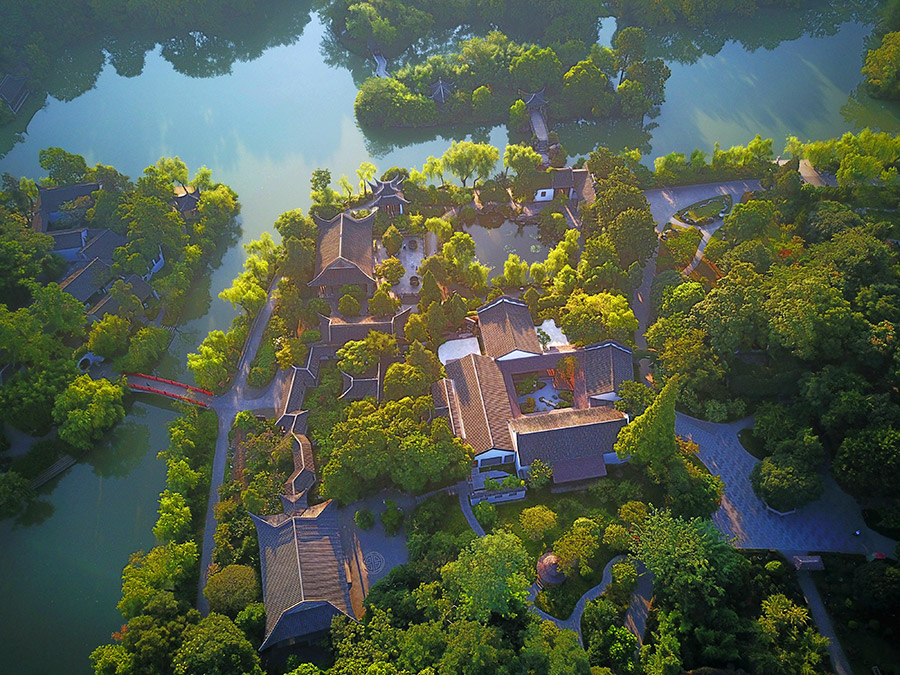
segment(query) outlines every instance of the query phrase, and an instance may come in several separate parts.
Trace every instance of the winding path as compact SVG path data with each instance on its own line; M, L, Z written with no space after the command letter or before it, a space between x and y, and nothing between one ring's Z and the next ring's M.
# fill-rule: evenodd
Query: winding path
M263 392L251 390L246 383L252 361L261 342L263 333L273 313L275 304L275 291L280 277L276 276L270 284L266 303L254 319L231 388L223 394L212 399L210 406L218 414L218 434L213 462L200 562L197 606L203 615L209 614L209 605L203 593L207 580L209 566L212 560L216 522L214 508L219 498L218 491L223 482L228 459L229 433L233 421L238 412L248 409L276 408L276 399L285 381L280 372Z
M581 620L587 603L600 597L612 580L612 569L614 564L627 557L623 555L617 555L609 561L604 568L600 583L584 593L578 601L571 615L565 621L552 616L534 606L534 601L540 589L535 582L529 589L528 599L532 603L528 609L543 620L550 621L560 628L574 631L582 643ZM633 592L625 618L625 626L637 637L639 647L642 643L652 594L652 575L639 563L639 574L637 586ZM481 537L485 536L485 531L473 513L469 500L470 489L465 480L456 486L462 513L477 536Z

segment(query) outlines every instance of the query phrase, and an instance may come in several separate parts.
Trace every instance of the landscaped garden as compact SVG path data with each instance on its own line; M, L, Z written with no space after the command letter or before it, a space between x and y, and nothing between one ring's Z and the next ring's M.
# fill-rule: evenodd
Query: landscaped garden
M600 583L604 567L616 555L623 552L625 547L622 542L606 536L609 526L619 526L624 532L620 510L623 505L638 502L660 506L665 502L662 488L648 480L642 471L628 465L608 466L609 475L592 488L577 492L552 493L549 488L529 489L527 497L523 500L494 505L496 519L492 529L496 531L511 531L523 541L533 566L544 552L553 549L560 554L558 543L564 540L576 547L587 544L583 550L594 551L584 560L579 562L561 585L544 589L538 595L535 605L553 616L564 619L569 617L579 599L586 591ZM584 526L579 534L579 524Z
M676 213L675 218L684 223L689 225L702 226L712 223L718 218L723 218L730 210L733 203L732 195L723 195L700 201L688 206Z
M875 666L883 675L900 674L900 611L900 569L893 560L867 562L862 555L822 554L825 570L810 573L822 597L842 647L855 673L875 672Z

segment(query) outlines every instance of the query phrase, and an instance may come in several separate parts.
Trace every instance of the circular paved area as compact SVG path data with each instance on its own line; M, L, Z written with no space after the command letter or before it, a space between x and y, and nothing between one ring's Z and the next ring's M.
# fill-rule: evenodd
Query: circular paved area
M363 554L363 562L367 570L371 574L378 574L385 568L385 559L383 555L376 551L370 551Z

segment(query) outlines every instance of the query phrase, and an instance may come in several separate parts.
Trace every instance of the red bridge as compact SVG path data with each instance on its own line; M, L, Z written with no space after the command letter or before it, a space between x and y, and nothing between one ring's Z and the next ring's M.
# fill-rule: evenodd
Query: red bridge
M134 373L125 373L129 388L135 391L157 394L205 408L209 407L214 396L212 392L174 381L149 375Z

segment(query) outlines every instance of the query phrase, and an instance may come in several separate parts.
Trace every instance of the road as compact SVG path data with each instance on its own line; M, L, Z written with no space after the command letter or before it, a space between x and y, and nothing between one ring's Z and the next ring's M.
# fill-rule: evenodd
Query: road
M201 554L197 606L204 616L209 612L208 603L203 593L206 583L214 545L214 535L216 524L214 509L219 497L218 491L223 482L228 459L229 432L235 416L242 410L275 408L284 383L280 372L265 391L252 390L246 383L252 361L261 342L263 333L273 313L275 304L275 292L280 277L276 277L269 287L267 302L253 321L231 388L223 394L212 399L210 406L218 414L218 433L212 471Z

